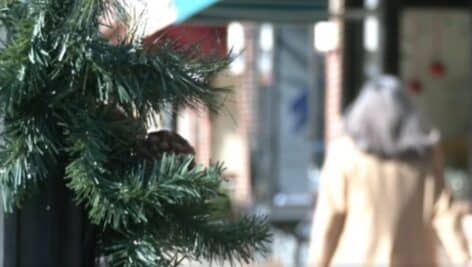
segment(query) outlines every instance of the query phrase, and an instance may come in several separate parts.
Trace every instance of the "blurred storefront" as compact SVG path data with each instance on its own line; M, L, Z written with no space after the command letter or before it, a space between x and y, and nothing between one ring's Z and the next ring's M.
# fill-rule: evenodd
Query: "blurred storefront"
M179 111L170 127L174 127L196 147L198 161L205 164L216 161L224 161L235 206L262 211L275 221L294 224L305 218L312 205L314 185L310 178L322 158L323 140L323 57L316 53L313 44L313 26L315 22L327 17L327 1L235 1L231 0L218 3L192 18L187 24L167 30L170 36L180 36L176 39L191 46L204 38L210 44L206 50L232 51L235 58L227 73L219 76L215 81L218 85L234 87L233 93L227 97L225 111L217 116L189 110ZM225 29L223 38L220 29Z
M225 111L218 116L186 110L178 113L174 126L196 146L198 160L203 163L223 160L228 167L229 188L235 206L267 214L276 226L291 234L297 244L303 241L317 188L316 182L328 142L340 133L340 120L345 109L357 94L362 83L370 77L383 73L398 75L404 80L410 92L441 131L446 158L446 177L457 196L467 203L472 197L472 160L471 153L472 91L467 87L470 83L472 51L470 35L472 26L470 1L385 0L273 1L227 0L216 4L195 16L183 28L191 33L177 34L186 38L189 44L205 39L213 40L209 50L226 51L230 48L237 57L227 73L217 78L215 82L222 86L231 85L234 93L228 96ZM301 251L295 245L293 259Z

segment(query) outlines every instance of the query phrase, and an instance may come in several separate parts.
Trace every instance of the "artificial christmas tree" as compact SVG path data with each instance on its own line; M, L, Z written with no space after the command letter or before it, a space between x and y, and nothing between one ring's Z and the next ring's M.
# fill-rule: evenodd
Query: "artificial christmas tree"
M230 222L220 213L216 213L215 201L219 196L220 177L224 167L220 164L206 168L194 164L192 156L193 150L184 140L172 133L163 132L147 135L145 126L150 114L159 113L165 105L198 107L203 105L215 112L221 107L220 95L226 90L211 87L211 79L228 65L228 59L202 57L196 49L179 47L163 39L146 48L136 36L126 7L118 0L1 0L0 19L8 33L0 57L0 105L4 121L0 159L0 181L4 210L18 213L13 221L17 234L13 239L23 244L16 247L15 258L7 260L6 266L93 266L95 259L102 255L111 267L177 266L185 259L250 261L256 251L263 251L269 236L266 221L256 217L246 217L237 222ZM97 32L103 21L114 21L126 26L130 34L114 36L112 42ZM55 256L42 262L41 252ZM23 227L25 222L35 226Z

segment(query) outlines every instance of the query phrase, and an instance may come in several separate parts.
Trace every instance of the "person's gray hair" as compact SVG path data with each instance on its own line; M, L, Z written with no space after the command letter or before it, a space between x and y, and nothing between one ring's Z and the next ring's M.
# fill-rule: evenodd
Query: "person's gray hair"
M393 76L384 75L367 82L364 86L359 95L351 106L349 107L344 119L344 125L346 133L350 136L361 150L380 156L389 157L395 157L407 154L414 154L423 155L437 144L439 140L439 133L426 123L426 119L421 116L417 108L410 97L407 93L401 81Z

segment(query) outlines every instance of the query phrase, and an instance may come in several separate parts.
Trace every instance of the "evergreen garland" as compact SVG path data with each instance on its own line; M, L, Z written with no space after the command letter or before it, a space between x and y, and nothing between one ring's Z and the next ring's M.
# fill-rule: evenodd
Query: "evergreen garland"
M5 211L11 212L20 207L25 200L40 189L44 182L65 173L64 181L75 194L78 203L87 209L90 221L101 228L98 245L112 267L177 266L185 259L219 261L250 261L255 251L263 251L269 238L267 222L263 219L247 217L237 222L231 222L223 216L216 214L214 202L220 197L219 188L223 166L219 164L210 167L194 166L191 156L173 154L151 159L141 156L139 139L146 134L146 121L150 113L159 113L165 105L198 107L203 104L212 111L218 111L223 90L211 86L212 78L227 66L229 59L203 58L195 50L178 48L163 40L150 47L144 47L140 41L122 42L113 46L99 34L100 18L107 15L110 9L125 24L129 18L119 1L107 0L0 0L0 19L7 31L7 37L0 55L0 107L2 111L4 127L0 152L0 183Z

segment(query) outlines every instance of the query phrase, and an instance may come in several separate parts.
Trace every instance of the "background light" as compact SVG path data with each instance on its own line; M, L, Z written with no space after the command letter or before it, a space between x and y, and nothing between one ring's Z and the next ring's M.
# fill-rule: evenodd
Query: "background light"
M324 22L319 22L315 24L314 29L314 45L316 50L323 53L335 50L339 44L339 30L336 24L332 22L326 21L322 21Z

